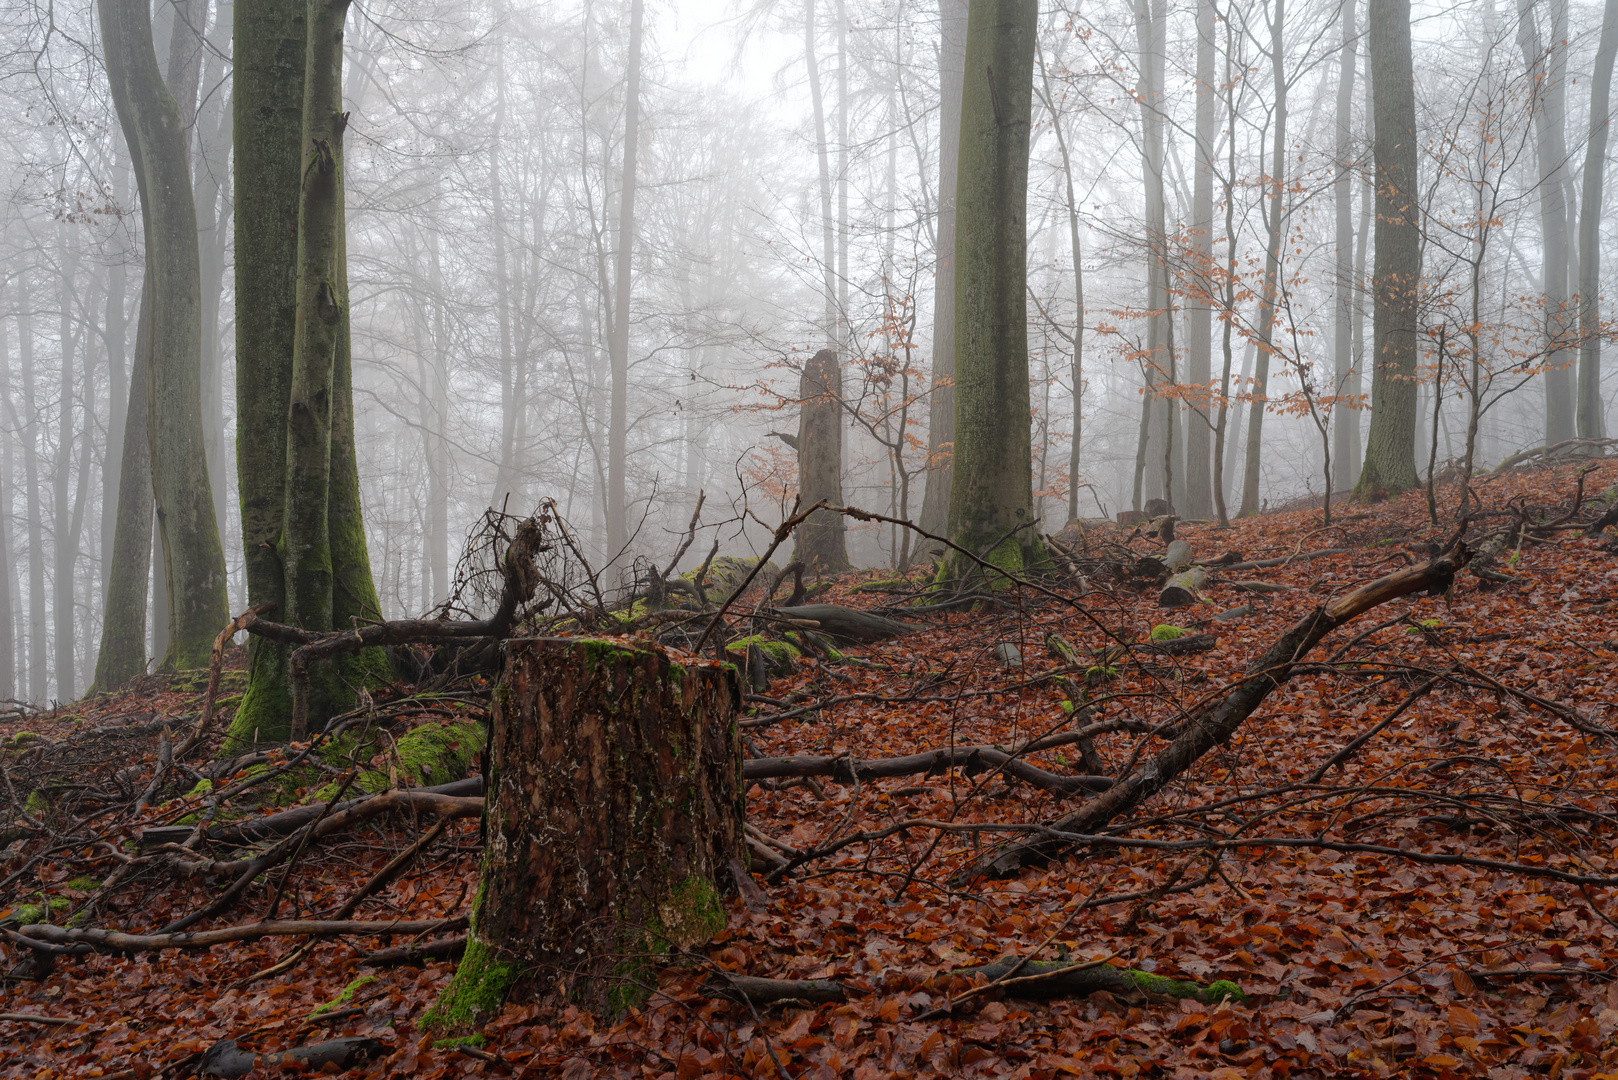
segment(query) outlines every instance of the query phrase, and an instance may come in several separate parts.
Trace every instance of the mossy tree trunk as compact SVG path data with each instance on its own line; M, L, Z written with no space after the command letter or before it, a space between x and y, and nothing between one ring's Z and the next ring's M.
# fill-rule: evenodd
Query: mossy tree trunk
M1037 9L1036 0L981 0L970 5L959 145L955 247L955 428L949 531L952 541L1010 570L1019 570L1038 549L1037 534L1029 527L1006 539L1008 533L1033 521L1026 293L1026 207ZM941 563L941 578L963 577L977 569L954 552Z
M1370 69L1374 110L1375 206L1373 287L1372 414L1366 441L1366 458L1355 492L1363 499L1393 496L1418 484L1415 462L1421 237L1420 209L1417 199L1417 151L1409 0L1370 0L1368 8Z
M366 545L354 443L341 143L347 119L341 110L342 39L347 0L250 0L235 7L234 139L237 168L235 213L238 314L238 464L249 602L273 604L277 617L311 630L327 630L381 617ZM251 649L249 686L230 732L232 744L288 738L292 699L286 646L255 637ZM346 706L350 688L380 677L385 662L376 649L324 664L311 672L310 716L313 726Z
M841 481L843 430L840 368L836 351L824 348L815 354L804 367L800 382L800 423L797 448L799 497L806 508L823 499L832 506L843 505ZM808 567L831 572L846 570L850 565L846 550L844 517L839 512L823 509L812 514L796 531L794 559Z
M508 997L567 999L600 1013L638 1006L655 986L655 963L669 948L699 946L726 924L718 890L744 858L740 741L734 713L740 693L733 666L679 667L660 649L641 651L590 640L530 639L510 642L503 689L497 694L489 756L486 853L465 958L429 1021L440 1027L462 1028L497 1010Z
M98 6L109 86L135 170L146 246L144 289L148 342L146 359L151 486L160 533L169 630L164 667L201 667L209 658L214 637L229 618L224 557L207 472L201 411L201 298L198 243L184 115L162 78L152 38L150 11L144 3L111 0Z

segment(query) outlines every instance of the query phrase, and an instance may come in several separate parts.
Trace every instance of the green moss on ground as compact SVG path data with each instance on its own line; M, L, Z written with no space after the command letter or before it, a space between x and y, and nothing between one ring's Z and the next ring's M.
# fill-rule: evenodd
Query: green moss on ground
M758 645L765 654L769 666L775 671L790 671L794 662L802 656L801 650L795 645L787 641L770 639L760 635L751 635L727 643L726 647L727 651L745 654L750 646Z
M82 892L91 892L100 887L101 880L85 875L70 880L64 883L67 888Z
M25 749L49 742L46 736L30 731L23 730L16 732L9 737L0 741L0 749L15 751Z
M373 975L367 975L357 978L349 983L339 995L330 1001L315 1008L309 1015L309 1020L348 1004L354 997L357 991L365 986L378 981L378 977Z
M48 920L48 912L63 913L72 907L71 901L64 897L51 897L40 903L23 903L15 905L0 919L0 924L10 927L42 923Z
M1185 636L1187 632L1183 628L1169 624L1158 624L1150 630L1150 641L1157 642L1174 640Z
M430 1044L434 1049L453 1049L459 1047L482 1047L486 1041L484 1036L480 1033L476 1033L468 1035L459 1036L435 1040Z

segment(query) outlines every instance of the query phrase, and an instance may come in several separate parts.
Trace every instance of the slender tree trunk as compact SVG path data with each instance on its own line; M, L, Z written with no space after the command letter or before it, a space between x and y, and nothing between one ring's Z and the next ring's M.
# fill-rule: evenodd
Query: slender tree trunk
M75 376L74 371L75 339L72 324L72 311L76 290L77 253L70 248L65 233L58 238L59 300L58 332L61 369L58 396L58 435L52 471L53 537L53 589L55 698L61 702L75 699L75 635L74 568L78 555L71 525L72 507L68 490L73 473ZM88 468L88 458L80 466Z
M628 543L626 498L628 357L635 218L643 0L631 0L631 18L625 100L624 150L615 273L614 321L609 345L611 380L608 438L608 488L606 510L609 558L616 560L623 556Z
M135 0L110 0L99 7L109 84L136 171L147 250L145 288L150 290L149 437L156 513L162 539L164 579L167 587L170 637L163 664L171 669L204 665L219 629L229 619L224 562L208 479L201 418L200 291L196 220L182 112L159 74L147 6Z
M1161 39L1166 31L1163 0L1135 0L1134 12L1138 57L1137 97L1142 127L1142 170L1145 195L1145 263L1147 294L1146 392L1142 401L1142 435L1137 454L1137 509L1142 492L1146 498L1161 497L1172 500L1172 493L1163 486L1166 475L1147 466L1154 457L1164 458L1163 451L1176 405L1166 396L1159 400L1158 385L1166 384L1169 360L1163 351L1170 305L1166 290L1166 202L1164 186L1164 158L1163 77L1166 58Z
M109 410L102 475L100 546L101 579L104 594L111 584L125 428L130 383L127 367L127 260L133 251L125 242L125 222L121 216L113 237L107 271L107 288L104 335L108 362ZM123 180L123 168L113 169L113 197L122 215L127 199L127 185Z
M1045 101L1061 157L1070 251L1075 291L1074 322L1070 340L1073 351L1071 367L1073 426L1069 458L1069 483L1067 517L1069 523L1078 520L1078 497L1081 455L1083 381L1083 347L1086 316L1079 211L1075 193L1071 155L1047 69L1041 53L1039 57L1039 67Z
M11 541L13 470L10 438L0 440L3 449L0 453L0 699L15 700L18 694L15 601L15 583ZM8 420L16 427L15 409L9 401L10 386L9 351L6 322L3 316L5 309L6 282L0 282L0 391L8 396Z
M1033 522L1026 300L1026 204L1037 6L1036 0L981 0L971 6L968 29L957 192L956 438L949 532L956 543L1014 571L1042 554L1036 533L1027 528L1007 540L1007 533ZM940 570L944 578L963 577L975 570L948 556Z
M1581 439L1604 439L1604 403L1601 392L1600 261L1600 233L1610 111L1610 91L1615 57L1618 53L1618 0L1605 0L1602 27L1591 80L1590 131L1583 170L1582 208L1579 223L1579 330L1581 342L1577 379L1577 433Z
M1353 325L1356 313L1356 285L1354 274L1352 113L1357 59L1358 30L1355 17L1355 0L1342 0L1343 37L1340 52L1336 121L1334 201L1336 258L1333 350L1334 370L1333 396L1350 397L1357 393L1358 376L1353 353ZM1353 485L1353 472L1360 458L1358 409L1345 403L1332 406L1333 488L1347 492Z
M835 350L839 342L839 313L837 309L835 221L832 208L833 187L824 100L817 56L816 0L805 0L805 34L806 64L815 128L820 187L824 316L824 335Z
M1374 102L1376 201L1371 424L1367 435L1365 464L1355 491L1363 500L1395 495L1418 485L1415 464L1416 384L1421 263L1420 211L1417 199L1417 156L1409 0L1370 0L1368 11L1370 61Z
M1256 514L1260 507L1260 474L1264 414L1268 404L1267 391L1275 322L1281 284L1279 279L1282 256L1282 231L1286 178L1287 77L1284 44L1284 0L1275 0L1274 17L1270 27L1272 72L1275 86L1275 103L1271 170L1267 179L1270 195L1264 280L1260 311L1254 381L1248 419L1240 517Z
M506 505L516 486L518 415L524 407L514 367L510 280L508 274L507 231L509 226L505 202L502 152L505 133L506 94L503 37L498 37L495 44L495 117L490 142L489 176L492 214L490 223L495 263L495 305L500 353L501 435L498 466L491 506L500 508ZM638 115L638 102L627 106ZM634 152L626 147L626 156Z
M21 293L18 311L19 351L25 416L12 422L23 433L23 455L29 553L28 567L29 589L28 658L28 701L42 707L48 702L47 620L43 523L44 519L41 497L38 433L41 426L37 404L31 308L34 301L25 285Z
M1198 0L1196 12L1197 49L1195 134L1196 148L1192 203L1192 264L1190 273L1194 298L1188 313L1187 381L1198 388L1187 419L1185 458L1186 516L1202 520L1214 512L1210 476L1212 424L1210 398L1212 363L1213 215L1214 155L1218 129L1218 93L1215 44L1216 22L1213 0Z
M1227 503L1232 496L1239 496L1243 493L1237 484L1236 462L1246 458L1242 451L1244 444L1244 417L1249 410L1243 410L1238 403L1232 410L1234 415L1224 456L1223 473L1223 483L1226 489ZM1250 388L1257 344L1254 340L1249 339L1245 348L1238 383L1244 394ZM1239 506L1242 499L1236 500Z
M1551 31L1548 45L1541 43L1532 0L1519 0L1517 40L1524 62L1533 76L1533 109L1538 163L1544 321L1545 338L1551 344L1544 361L1545 417L1546 446L1575 437L1575 353L1558 343L1569 342L1573 333L1568 274L1569 264L1568 210L1565 190L1567 150L1566 141L1566 65L1568 17L1567 0L1551 0Z
M947 528L952 477L955 395L955 332L954 328L955 282L956 186L968 3L964 0L940 0L942 34L939 51L940 103L939 173L933 311L933 355L932 390L929 402L928 471L920 523L922 528L938 535Z
M800 382L798 450L798 492L804 508L824 499L831 506L843 505L841 476L843 417L840 367L835 350L822 349L805 365ZM825 509L814 512L796 531L794 561L821 572L839 572L849 567L842 514Z

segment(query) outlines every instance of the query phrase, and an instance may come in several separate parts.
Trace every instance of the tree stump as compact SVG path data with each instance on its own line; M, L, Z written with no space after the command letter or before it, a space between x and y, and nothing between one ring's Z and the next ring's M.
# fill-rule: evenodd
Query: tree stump
M504 683L495 698L487 790L485 853L465 956L429 1021L438 1027L463 1028L498 1009L508 996L571 1001L601 1014L614 1014L642 1003L655 987L656 961L671 949L701 945L726 925L719 886L746 865L740 740L736 717L741 692L733 666L679 665L660 648L634 649L610 642L574 639L520 639L509 642Z

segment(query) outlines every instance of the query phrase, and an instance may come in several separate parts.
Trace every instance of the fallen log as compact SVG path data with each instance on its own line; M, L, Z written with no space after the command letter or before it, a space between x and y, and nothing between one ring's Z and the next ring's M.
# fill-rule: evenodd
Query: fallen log
M1280 557L1242 562L1234 562L1222 568L1228 572L1278 567L1299 561L1305 561L1350 552L1351 548L1330 548Z
M79 953L101 950L124 953L138 953L180 948L196 948L273 936L299 936L326 937L348 935L375 937L394 934L417 935L465 928L468 920L465 916L448 918L407 920L274 920L201 931L139 935L101 929L64 927L52 924L27 924L16 931L17 936L28 941L57 946Z
M392 1047L376 1040L362 1037L346 1037L283 1051L261 1054L241 1049L234 1040L224 1040L213 1045L204 1053L197 1067L197 1075L231 1080L244 1076L261 1066L268 1070L291 1068L321 1072L341 1072L379 1059L391 1052Z
M1193 567L1170 577L1159 593L1158 607L1167 608L1183 607L1199 601L1201 590L1206 587L1207 575L1201 567Z
M1520 451L1507 457L1495 469L1492 475L1497 475L1524 461L1538 457L1550 458L1566 451L1570 455L1575 450L1601 450L1618 443L1618 439L1596 438L1574 438L1547 445Z
M1104 791L1112 785L1111 778L1100 776L1065 776L1047 771L992 746L966 746L929 751L887 759L861 760L845 756L802 756L750 759L743 762L743 780L751 780L826 776L839 783L922 774L929 776L940 774L952 767L961 767L970 775L995 771L1057 795L1066 796L1083 791Z
M867 643L888 639L917 631L920 627L855 609L825 603L774 608L775 613L787 619L804 621L816 624L815 628L833 637L848 641Z
M454 799L482 798L483 776L474 776L446 784L420 788L399 789L339 802L330 809L333 816L354 813L345 820L355 822L383 813L402 810L439 809L451 805L438 801L434 797ZM203 838L215 844L240 847L259 840L291 834L319 817L325 808L323 803L314 803L295 807L260 818L209 826ZM147 848L166 842L183 842L194 829L189 826L162 826L144 830L140 837L141 847ZM454 816L467 816L465 807L456 804ZM320 835L327 834L324 822Z
M1194 560L1193 550L1190 544L1183 539L1175 539L1167 548L1161 561L1171 570L1177 572L1182 571L1190 567Z
M1283 593L1293 591L1293 587L1290 584L1259 581L1255 580L1220 582L1238 590L1262 594Z
M1160 998L1189 998L1213 1005L1228 998L1242 1003L1247 997L1237 983L1223 979L1205 986L1194 981L1170 978L1142 971L1091 962L1025 961L1010 955L993 963L951 971L948 975L983 980L1009 997L1026 1001L1086 996L1101 990L1134 1000L1148 995ZM790 1000L820 1003L844 1003L853 992L848 984L830 979L772 979L720 973L710 979L703 989L707 996L747 1002L755 1006Z
M1170 745L1098 796L1045 826L1047 833L1034 839L1005 844L975 860L952 878L957 887L986 876L1006 876L1025 866L1041 865L1085 842L1077 836L1094 833L1166 787L1213 747L1224 744L1272 691L1287 683L1296 665L1330 632L1383 603L1420 591L1442 596L1453 584L1455 576L1471 560L1471 550L1459 541L1452 550L1426 563L1377 578L1319 607L1288 629L1263 656L1250 665L1246 675L1224 698L1206 705L1180 725Z
M362 954L360 965L374 967L411 966L419 967L432 960L459 960L464 953L466 944L466 935L459 935L426 943L422 945L386 948Z

